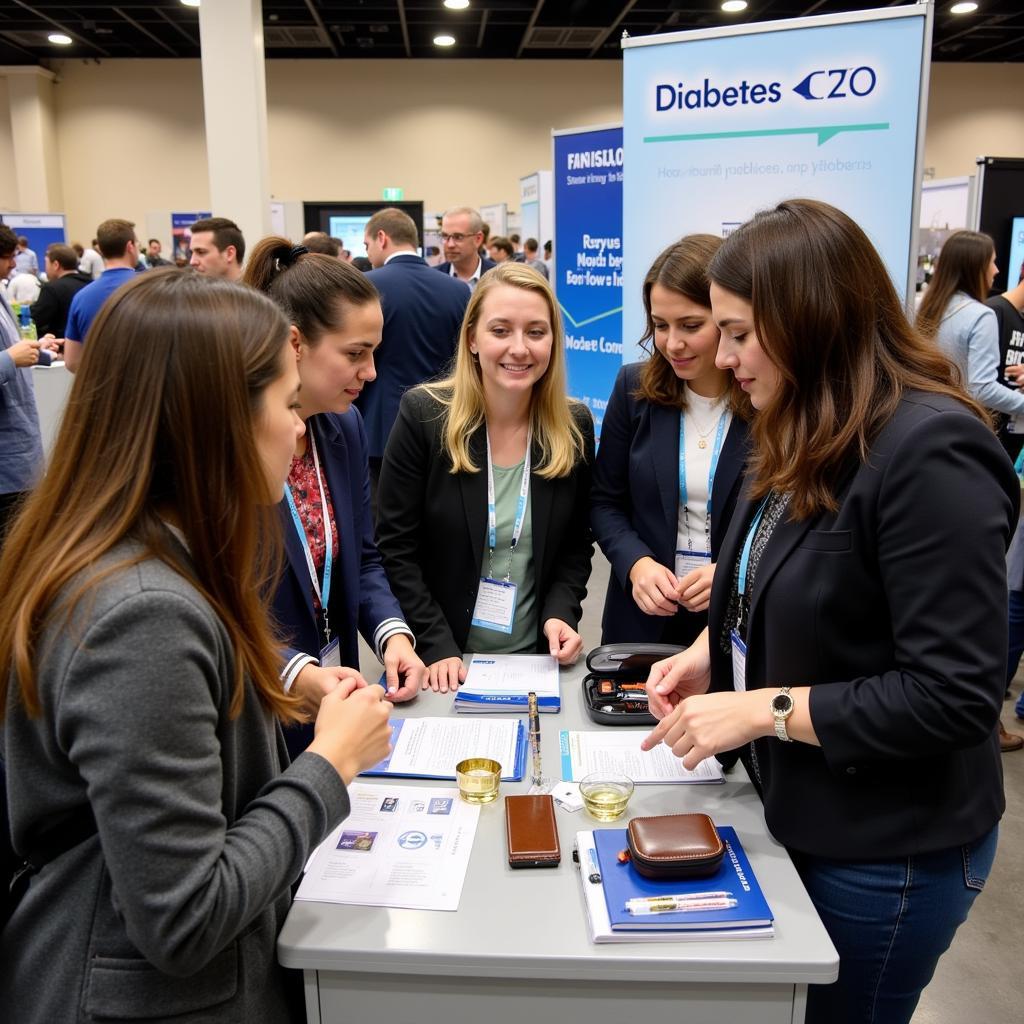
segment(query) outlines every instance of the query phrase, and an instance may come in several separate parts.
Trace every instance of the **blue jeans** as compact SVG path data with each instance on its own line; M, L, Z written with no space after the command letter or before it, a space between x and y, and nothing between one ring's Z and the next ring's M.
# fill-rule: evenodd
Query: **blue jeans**
M793 854L795 865L840 956L839 978L833 986L809 985L806 1024L908 1024L922 991L931 979L937 963L983 887L994 860L998 827L974 842L941 851L886 861L859 863L837 862Z

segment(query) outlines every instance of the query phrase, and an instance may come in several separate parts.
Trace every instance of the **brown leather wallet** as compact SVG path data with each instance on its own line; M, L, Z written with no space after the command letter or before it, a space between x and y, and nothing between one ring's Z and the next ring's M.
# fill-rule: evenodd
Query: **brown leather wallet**
M630 857L638 872L645 877L663 879L703 877L715 873L724 857L725 847L711 818L707 814L691 813L633 818L629 821L627 835Z
M552 867L560 864L560 848L554 811L553 798L549 795L518 795L505 797L506 827L509 866L513 868Z

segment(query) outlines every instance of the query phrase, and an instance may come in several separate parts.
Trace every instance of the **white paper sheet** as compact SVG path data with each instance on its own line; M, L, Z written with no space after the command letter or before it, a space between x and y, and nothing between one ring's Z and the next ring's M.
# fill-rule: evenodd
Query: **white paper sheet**
M522 726L519 719L452 719L431 717L393 720L392 726L394 747L390 757L364 774L385 774L455 779L455 764L466 758L490 758L502 765L502 779L511 779L516 773L516 757Z
M456 788L431 788L353 783L349 788L352 812L313 853L295 899L299 900L401 908L457 911L479 817L479 807L460 800Z
M712 784L725 782L721 766L714 757L706 758L692 771L688 771L666 745L662 744L647 752L640 750L640 742L644 735L637 731L608 729L603 731L561 731L562 776L565 781L580 782L586 775L596 772L612 772L625 775L637 784L673 782L696 784Z

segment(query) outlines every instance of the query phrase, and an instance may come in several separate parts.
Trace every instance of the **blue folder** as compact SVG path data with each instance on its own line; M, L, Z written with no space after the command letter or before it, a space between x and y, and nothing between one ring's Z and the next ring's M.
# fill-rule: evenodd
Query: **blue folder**
M716 826L727 850L717 873L707 877L685 880L655 880L642 877L631 862L619 863L617 854L628 847L626 829L595 829L593 834L612 931L667 930L719 930L733 928L769 927L773 920L773 915L763 895L734 829L726 826ZM728 891L737 902L736 908L633 916L625 910L626 900L642 897L659 897L710 891Z

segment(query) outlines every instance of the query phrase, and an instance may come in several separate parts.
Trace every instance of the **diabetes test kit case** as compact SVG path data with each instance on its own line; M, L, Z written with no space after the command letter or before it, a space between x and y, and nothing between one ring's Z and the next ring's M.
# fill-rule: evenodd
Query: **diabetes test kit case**
M656 725L656 720L649 711L646 691L644 686L652 664L686 649L680 646L649 643L620 643L599 646L589 653L586 660L588 672L582 683L585 707L590 718L599 725Z

